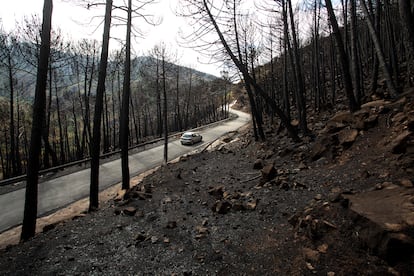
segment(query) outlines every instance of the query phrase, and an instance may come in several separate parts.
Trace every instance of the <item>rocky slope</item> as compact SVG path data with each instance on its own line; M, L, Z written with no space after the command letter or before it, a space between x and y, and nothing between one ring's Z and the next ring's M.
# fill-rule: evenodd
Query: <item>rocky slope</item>
M334 116L314 115L310 119L310 126L316 135L316 139L304 138L301 144L293 144L283 131L278 133L276 127L267 129L267 142L253 142L249 128L230 134L204 151L183 157L179 161L160 168L133 188L102 204L101 210L49 225L44 231L28 242L8 247L1 252L0 275L66 274L147 275L386 275L410 275L414 269L414 205L413 176L414 152L414 98L412 90L395 102L377 101L366 104L358 113L338 112Z

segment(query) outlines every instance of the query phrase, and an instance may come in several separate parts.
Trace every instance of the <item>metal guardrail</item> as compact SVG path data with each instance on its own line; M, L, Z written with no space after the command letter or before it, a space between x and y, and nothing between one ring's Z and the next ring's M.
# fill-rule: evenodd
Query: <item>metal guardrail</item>
M80 160L45 169L39 171L39 175L46 174L51 172L55 172L70 167L84 164L90 161L92 158L87 158ZM26 180L27 175L22 175L0 181L0 186L5 186L20 182ZM215 122L196 128L191 130L200 130L205 128L209 128L221 123L231 120L238 117L234 113L230 113L230 115L228 118ZM164 140L164 138L159 138L142 143L129 147L129 151L130 150L138 148L142 148L145 149L145 146L158 143ZM121 152L121 150L117 150L100 155L100 159L104 159L108 157L112 156ZM183 133L184 132L176 132L176 133L169 135L168 138L172 138Z
M84 158L86 159L79 160L53 167L42 170L39 171L39 175L46 174L51 172L55 172L70 167L84 164L88 162L90 162L91 158ZM11 178L6 179L0 181L0 186L5 186L13 184L18 182L25 181L27 177L27 175L20 175L22 176L18 176ZM157 143L163 140L164 139L159 138L147 142L138 144L131 147L129 147L129 150L136 148L143 147L144 149L146 145ZM100 155L100 159L104 159L108 157L112 156L121 152L121 150L117 150L111 152L105 153Z

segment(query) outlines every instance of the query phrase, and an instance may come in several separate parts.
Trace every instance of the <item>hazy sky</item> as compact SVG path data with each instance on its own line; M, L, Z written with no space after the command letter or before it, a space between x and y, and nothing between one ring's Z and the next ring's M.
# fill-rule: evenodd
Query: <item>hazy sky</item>
M135 25L140 26L146 33L144 38L137 38L133 43L137 55L146 55L153 46L161 42L165 43L171 51L177 52L180 60L180 64L186 66L191 66L196 69L219 76L221 68L217 68L217 65L207 65L199 63L198 60L201 56L190 49L181 48L176 44L179 28L185 28L185 21L181 18L177 18L174 14L172 10L176 0L159 0L157 4L153 4L147 11L148 14L153 14L158 17L162 17L163 21L159 26L151 27L142 20L135 21ZM94 11L89 11L74 4L75 1L53 0L54 5L52 19L53 26L61 28L65 37L70 37L76 40L83 38L94 38L101 42L102 36L102 26L96 29L102 18L97 18L89 22L93 16L102 16L104 13L104 7L92 9ZM43 0L15 0L7 1L3 0L0 12L0 18L5 29L8 30L15 28L16 22L21 22L24 16L29 16L35 14L42 15ZM111 29L111 36L115 36L121 38L125 36L125 29L120 27L117 29ZM118 44L112 40L109 44L114 47Z

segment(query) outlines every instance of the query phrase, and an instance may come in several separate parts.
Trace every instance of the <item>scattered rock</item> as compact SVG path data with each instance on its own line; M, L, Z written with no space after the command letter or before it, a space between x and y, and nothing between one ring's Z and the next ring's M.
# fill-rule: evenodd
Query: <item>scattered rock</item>
M356 139L358 135L358 130L354 129L342 129L338 134L338 138L339 144L346 146L347 146L353 143Z
M405 153L407 148L407 142L412 132L407 130L405 131L404 131L400 134L390 143L391 147L392 153L397 154Z
M407 179L404 179L400 180L401 187L402 186L408 188L412 188L413 186L413 184L411 180Z
M212 188L208 190L208 193L213 196L217 198L218 199L219 199L223 198L224 188L224 186L218 186L213 188Z
M255 210L257 206L258 200L256 199L255 199L248 201L245 205L245 209L250 210Z
M311 248L304 248L303 247L302 252L306 260L309 261L317 262L319 260L320 254L318 251L310 249Z
M324 156L325 154L328 150L328 146L332 144L331 139L327 137L321 137L323 138L318 137L314 144L313 144L311 149L310 156L313 161L315 161Z
M326 254L329 247L326 243L324 243L317 247L318 252L325 254Z
M148 238L145 234L139 233L135 238L136 244L137 246L137 244L147 240Z
M370 177L371 175L367 170L363 170L360 175L361 180L362 179L366 179Z
M318 195L315 195L314 199L318 201L320 201L322 199L322 195L320 194L316 194Z
M300 170L308 169L308 166L303 162L301 162L298 167L299 171Z
M197 239L201 239L206 237L209 232L208 228L203 226L196 226L196 229L195 229L197 233L195 237Z
M229 212L232 206L232 204L226 200L222 200L224 201L219 201L215 202L215 203L212 208L212 211L217 213L220 214L225 214Z
M316 269L312 266L312 264L308 262L307 262L306 263L306 267L310 270L312 271Z
M237 201L232 204L232 209L235 211L241 211L245 210L245 207L243 203Z
M329 121L330 122L342 123L346 124L345 123L349 124L355 121L355 117L351 112L347 111L342 111L344 112L339 112L334 115Z
M277 171L273 164L268 164L261 170L263 182L267 182L273 179L277 176Z
M121 201L123 200L125 195L127 191L123 189L119 190L118 191L116 197L115 196L114 201Z
M253 169L258 170L262 169L264 166L264 161L261 159L256 159L255 163L254 161Z
M387 105L391 103L390 101L387 101L383 99L379 99L381 100L376 100L369 102L366 103L361 105L361 108L366 108L379 107Z
M154 244L158 242L159 238L155 236L152 236L151 239L151 243Z
M181 176L182 171L180 168L176 173L176 178L178 179L182 179L182 174Z
M404 112L400 112L396 114L392 117L391 121L396 124L400 124L405 120L407 119L406 113Z
M132 207L127 207L123 209L122 212L126 215L130 216L134 216L136 214L137 210L136 208Z

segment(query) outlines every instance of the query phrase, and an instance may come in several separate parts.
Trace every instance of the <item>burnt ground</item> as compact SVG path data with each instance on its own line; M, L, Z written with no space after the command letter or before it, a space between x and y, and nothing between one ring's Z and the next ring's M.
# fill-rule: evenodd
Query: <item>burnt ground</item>
M81 215L49 225L29 242L9 246L0 252L0 275L264 275L414 275L414 233L413 167L414 153L413 132L414 124L413 93L410 92L394 103L379 101L369 103L360 112L353 114L342 112L330 115L310 116L310 127L317 136L313 139L305 137L301 143L295 144L277 126L266 130L268 138L266 142L254 142L250 127L230 134L205 151L183 157L178 161L162 167L146 177L132 189L102 203L99 211Z

